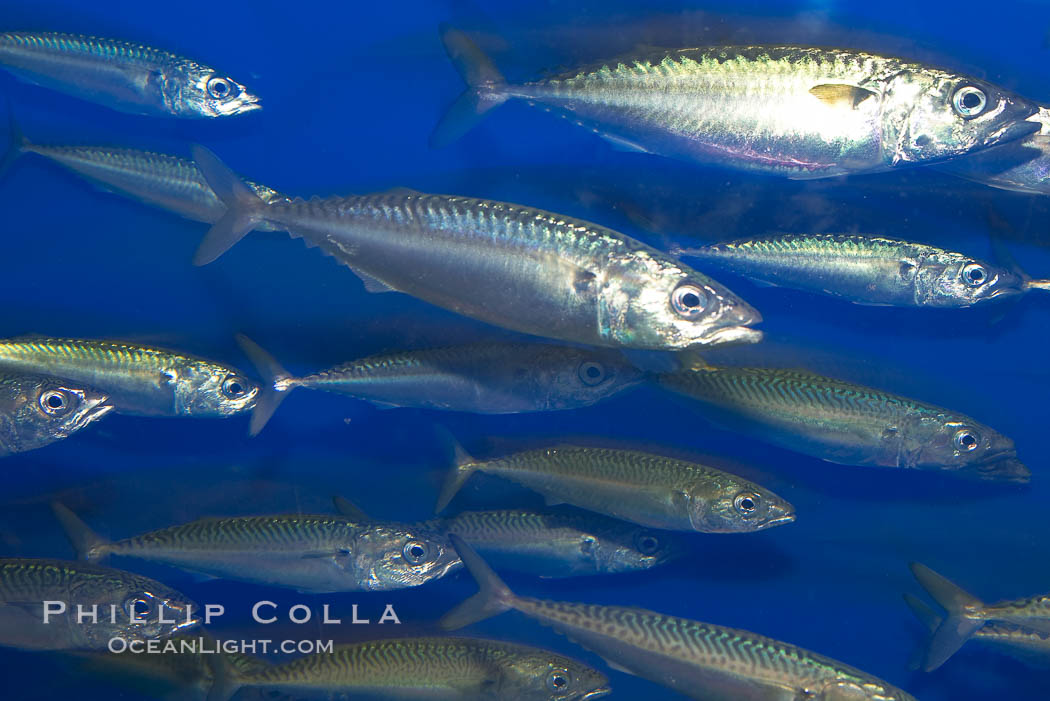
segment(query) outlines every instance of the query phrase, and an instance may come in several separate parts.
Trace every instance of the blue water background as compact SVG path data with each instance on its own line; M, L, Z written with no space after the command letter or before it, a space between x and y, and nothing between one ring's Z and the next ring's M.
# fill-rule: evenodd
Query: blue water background
M695 552L683 562L637 575L557 581L508 576L515 591L540 597L637 606L758 632L833 656L906 688L924 701L1047 697L1044 673L971 643L934 675L912 672L908 662L923 632L900 599L903 592L921 593L906 564L923 561L989 601L1050 591L1047 539L1046 360L1050 299L1036 292L1014 305L949 312L867 308L718 276L763 312L768 343L739 352L758 363L799 366L891 390L962 411L1014 438L1034 477L1029 487L977 484L924 473L835 466L714 429L687 403L644 387L592 408L554 414L482 417L411 410L382 411L344 397L301 391L289 397L260 438L248 439L246 417L220 421L110 417L70 440L5 461L0 500L0 555L42 557L72 555L46 504L61 497L101 533L119 538L204 516L330 510L329 496L342 493L380 517L413 520L428 517L449 457L433 426L440 422L480 455L562 441L610 442L693 457L751 476L796 504L798 523L749 536L695 536ZM189 141L207 144L237 171L285 192L303 196L375 191L394 186L509 200L592 220L659 245L720 240L771 231L862 231L934 243L988 257L993 229L1033 276L1050 276L1050 200L996 191L923 169L799 184L616 151L583 130L519 103L502 107L462 141L440 152L427 148L428 133L463 85L442 52L436 26L446 20L472 31L512 80L646 46L789 42L846 46L906 55L975 74L1039 101L1050 102L1046 71L1050 5L1031 2L749 2L690 4L670 2L505 2L480 9L465 3L55 2L8 0L0 8L0 27L125 37L192 56L229 73L263 97L264 111L221 123L176 123L115 113L0 76L0 87L29 136L43 143L110 143L187 154ZM400 295L368 295L350 271L283 235L256 233L208 268L188 264L205 227L104 193L38 157L26 157L0 183L3 240L0 333L123 338L168 345L251 369L232 339L247 332L295 372L308 372L369 353L515 336ZM475 588L465 573L400 593L309 596L228 582L196 582L181 571L129 561L118 564L164 580L198 600L228 605L217 635L353 639L422 631ZM8 698L138 699L115 682L77 678L51 656L0 652ZM373 611L393 602L405 624L400 627L251 626L247 608L259 598ZM592 654L515 613L472 627L471 632L542 645L585 659L609 673L618 698L680 699L657 685L609 670ZM533 494L479 478L455 502L460 508L540 504Z

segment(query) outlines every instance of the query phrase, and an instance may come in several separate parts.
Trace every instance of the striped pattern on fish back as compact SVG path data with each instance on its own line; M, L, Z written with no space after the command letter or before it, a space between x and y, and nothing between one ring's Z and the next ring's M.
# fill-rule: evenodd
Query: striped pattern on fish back
M117 592L135 581L149 582L129 573L124 573L88 563L75 563L58 560L40 559L9 558L0 560L0 601L36 601L47 592L64 592L68 594L87 587L103 591Z
M830 259L895 259L905 254L922 255L938 251L931 247L880 237L874 237L846 234L787 234L755 239L746 239L707 246L698 251L702 255L731 258L767 258L773 260L789 260L793 263L800 257L811 257L823 261Z
M201 197L216 198L195 164L191 161L167 154L131 149L85 146L47 146L32 144L25 146L26 150L54 160L91 176L101 178L108 172L114 177L125 178L132 177L160 183L167 190L196 192Z
M199 65L189 60L162 50L127 41L64 33L47 32L35 33L9 32L0 34L0 46L55 53L82 54L100 58L149 66L182 64L188 66L200 67Z
M672 658L691 665L720 669L761 679L782 680L791 685L824 679L852 679L863 682L876 681L863 672L795 646L749 632L661 614L643 609L550 601L518 597L513 607L540 619L571 636L573 628L616 639L625 645Z
M491 511L471 511L463 512L443 521L443 529L466 538L481 535L487 538L494 538L500 536L507 536L515 538L536 538L548 535L553 529L573 527L572 522L578 520L565 515L554 515L522 510L495 510Z
M337 516L317 515L280 515L254 517L201 519L190 523L158 530L114 543L109 550L117 553L166 549L189 550L244 549L271 550L283 548L302 550L310 547L331 548L335 544L349 544L359 527L354 522Z
M497 664L510 657L502 646L452 638L421 638L402 640L384 640L336 647L330 654L311 655L260 671L242 680L249 685L306 683L311 684L374 685L386 682L393 686L451 679L462 682L495 675Z
M385 376L403 377L410 374L423 373L428 374L442 368L456 368L476 363L485 363L491 360L505 360L509 351L514 350L513 346L497 344L479 344L477 345L429 349L371 356L347 362L297 380L303 383L331 381L337 382L349 379L366 379Z
M74 363L96 366L117 367L148 367L163 371L175 365L208 363L199 359L164 350L117 342L43 338L33 338L21 340L15 339L0 343L0 361L38 362L49 359L59 359Z
M1050 618L1050 595L1039 595L1031 597L1001 602L985 607L984 611L990 619L1000 615L1005 615L1021 617L1028 616L1043 618Z
M571 446L560 446L518 453L496 460L477 463L482 471L491 471L498 474L503 469L518 470L551 474L591 476L606 481L620 481L628 483L665 486L691 483L699 479L704 480L724 476L723 472L698 464L637 451Z
M682 393L720 405L734 406L762 411L811 412L818 411L833 415L870 415L900 417L917 414L942 415L943 410L901 396L803 371L757 368L726 367L700 369L661 376L661 383Z
M607 228L581 220L515 204L459 196L388 192L373 195L305 200L297 199L279 208L273 223L283 220L282 212L287 211L297 217L337 220L358 219L385 223L407 231L420 230L450 232L450 236L462 243L472 237L490 244L496 241L500 248L522 250L557 250L563 255L573 254L587 258L604 258L614 253L656 252Z

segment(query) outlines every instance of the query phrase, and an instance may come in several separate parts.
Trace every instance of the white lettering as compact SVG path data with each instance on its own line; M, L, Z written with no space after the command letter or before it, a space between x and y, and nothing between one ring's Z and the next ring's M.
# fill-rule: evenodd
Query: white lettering
M83 605L77 603L77 624L83 624L85 618L90 618L92 624L97 624L98 620L98 609L97 604L91 605L90 612L86 612Z
M302 604L298 604L291 607L288 614L291 622L298 624L302 624L310 621L312 616L311 610L306 606ZM303 618L297 618L296 613L297 609L305 612Z
M383 624L389 621L393 621L396 624L400 625L400 621L392 605L387 604L379 621L379 624Z
M252 609L252 617L257 623L264 624L272 624L278 619L274 617L265 620L259 617L259 610L264 606L268 606L276 610L276 605L274 602L266 601L260 601L255 604Z
M207 604L205 607L205 619L204 624L207 625L211 624L213 616L218 617L223 616L225 612L225 609L223 605L213 604Z
M323 604L323 624L340 624L342 623L341 619L334 619L330 618L330 613L329 604Z
M123 653L127 648L127 640L117 637L109 640L108 648L111 653L118 654Z
M47 624L51 623L49 619L51 615L57 615L65 613L67 609L66 603L61 601L44 601L43 623Z
M358 605L353 603L352 608L352 624L366 624L370 623L370 619L358 619Z

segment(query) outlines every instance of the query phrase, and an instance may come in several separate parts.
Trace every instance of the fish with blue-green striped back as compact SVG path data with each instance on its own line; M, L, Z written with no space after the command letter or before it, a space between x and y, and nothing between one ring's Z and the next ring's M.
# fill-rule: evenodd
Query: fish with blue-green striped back
M191 119L232 116L260 109L259 99L239 83L207 66L169 52L127 41L56 32L0 32L0 66L21 79L119 111L144 115Z
M259 390L258 385L230 366L173 351L125 342L34 337L0 340L0 370L42 374L86 383L106 393L118 413L146 416L228 417L252 410Z
M441 627L452 631L513 609L555 630L602 657L612 668L662 684L696 700L712 701L916 701L910 694L848 665L798 647L746 631L724 627L637 608L552 601L515 595L462 538L451 537L466 567L477 581L481 591L441 618Z
M414 587L444 575L461 564L444 533L422 524L411 525L371 520L364 522L339 516L296 514L201 519L112 542L96 534L63 504L54 503L53 508L79 558L95 562L111 556L130 557L161 563L214 577L288 588L303 592L384 591Z
M39 375L7 372L0 370L0 457L36 449L68 437L114 409L106 394L87 386L79 386L66 380Z
M120 638L128 642L161 639L199 625L198 607L182 594L157 581L136 574L91 563L46 559L0 558L0 645L33 650L106 650L111 639ZM87 616L78 618L79 611Z
M12 120L9 130L11 137L9 148L0 167L0 173L23 154L36 154L77 174L107 191L123 195L137 201L169 211L191 220L210 223L220 220L226 209L208 185L193 161L172 155L128 148L87 145L44 145L30 142ZM245 184L267 202L288 198L268 187L245 179ZM263 225L260 230L268 229Z
M457 29L441 28L446 51L469 87L434 131L432 145L445 145L472 127L488 110L516 98L560 115L625 149L798 179L876 172L939 161L992 147L1034 133L1039 126L1025 120L1036 113L1039 105L981 80L901 59L855 50L792 46L733 46L654 50L600 62L524 84L510 84L470 39Z
M207 233L194 262L201 264L212 261L263 222L319 248L353 270L371 292L398 291L459 314L512 330L554 339L597 346L661 350L759 341L762 333L749 327L762 320L757 311L721 284L660 251L603 226L530 207L475 198L397 190L379 194L266 203L208 150L196 145L193 158L228 211Z
M411 701L591 701L610 694L607 677L585 664L553 652L520 644L472 638L444 637L423 637L380 640L336 646L331 652L320 652L252 673L239 673L231 669L217 681L207 701L224 701L243 688L260 688L288 693L297 698L385 699Z
M795 521L794 507L782 497L742 477L704 465L651 453L611 448L579 446L559 446L524 451L489 460L477 460L467 454L457 444L455 461L439 496L435 511L441 512L474 473L480 472L503 477L542 494L550 505L564 503L652 528L713 533L751 533Z
M1050 289L1050 281L1032 279L1021 272L986 262L964 254L928 245L876 236L853 234L783 234L675 250L677 254L704 262L763 283L830 295L865 305L931 308L961 308L988 301L1020 296L1031 289Z
M500 569L526 573L545 578L573 577L645 570L682 556L687 552L687 545L683 538L672 533L656 531L623 521L580 511L507 509L484 511L464 511L450 517L428 520L425 525L443 532L457 534L477 549ZM365 522L372 519L356 505L342 497L334 497L336 508L343 516Z
M703 404L712 420L731 429L781 447L838 464L937 470L986 480L1027 482L1032 473L1018 460L1013 440L965 415L902 396L805 371L758 367L712 366L691 352L682 359L683 370L656 375L656 382L667 389Z

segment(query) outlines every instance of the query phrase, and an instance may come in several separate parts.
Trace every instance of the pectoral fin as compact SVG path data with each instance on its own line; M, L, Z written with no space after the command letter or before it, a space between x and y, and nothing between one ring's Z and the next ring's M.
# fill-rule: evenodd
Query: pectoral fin
M849 109L855 109L865 100L877 94L874 92L854 85L829 83L817 85L811 88L809 92L826 105L833 107L841 107Z

